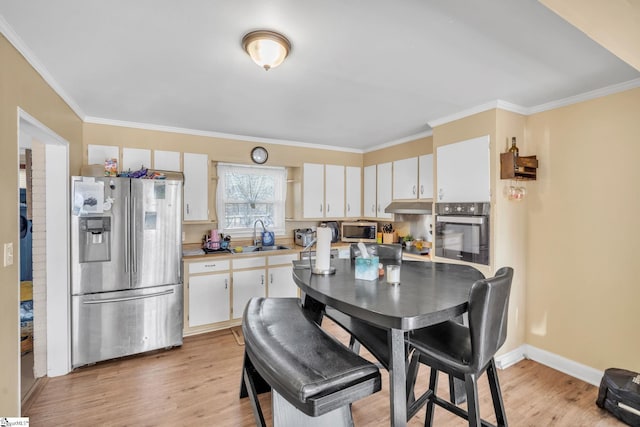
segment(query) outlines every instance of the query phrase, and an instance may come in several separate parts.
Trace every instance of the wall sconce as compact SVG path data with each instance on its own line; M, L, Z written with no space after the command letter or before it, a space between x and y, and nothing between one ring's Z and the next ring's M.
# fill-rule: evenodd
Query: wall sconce
M287 56L291 49L291 45L287 38L280 34L272 31L264 30L259 30L248 33L244 36L242 40L243 49L247 52L254 62L266 70L279 66Z

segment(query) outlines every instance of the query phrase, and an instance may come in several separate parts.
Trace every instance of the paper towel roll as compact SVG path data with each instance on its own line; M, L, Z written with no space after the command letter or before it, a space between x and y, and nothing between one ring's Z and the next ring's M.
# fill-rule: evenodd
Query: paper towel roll
M325 227L318 227L316 232L317 236L316 251L316 264L315 266L317 270L324 271L330 269L330 255L332 235L332 229Z

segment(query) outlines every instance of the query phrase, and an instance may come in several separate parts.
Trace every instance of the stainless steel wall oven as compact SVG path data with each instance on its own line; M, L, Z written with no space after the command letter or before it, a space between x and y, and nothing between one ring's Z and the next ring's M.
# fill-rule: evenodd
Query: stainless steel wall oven
M436 203L435 255L441 257L488 265L489 263L490 242L489 223L490 203Z

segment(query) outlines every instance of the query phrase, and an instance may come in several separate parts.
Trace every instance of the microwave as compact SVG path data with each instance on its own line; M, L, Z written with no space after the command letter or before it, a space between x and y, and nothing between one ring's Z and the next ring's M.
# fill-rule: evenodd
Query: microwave
M341 230L342 242L364 242L375 243L377 236L377 223L373 222L342 222Z

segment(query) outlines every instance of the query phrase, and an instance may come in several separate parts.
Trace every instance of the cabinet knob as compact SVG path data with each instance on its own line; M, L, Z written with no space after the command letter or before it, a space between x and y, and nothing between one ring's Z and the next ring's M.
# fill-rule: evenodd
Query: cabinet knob
M350 205L348 202L347 207L347 212L350 212Z
M263 273L261 276L261 285L264 285L264 280L265 278Z
M420 188L420 194L424 194L424 185L421 185Z
M187 202L186 207L186 213L189 214L190 212L189 204Z
M412 194L414 194L415 196L416 192L416 187L415 184L412 188Z
M228 279L225 278L224 282L225 284L225 289L228 289Z
M319 211L322 212L322 204L320 204L320 206Z
M273 274L270 274L270 284L273 284Z
M330 212L330 204L327 204L327 212Z

